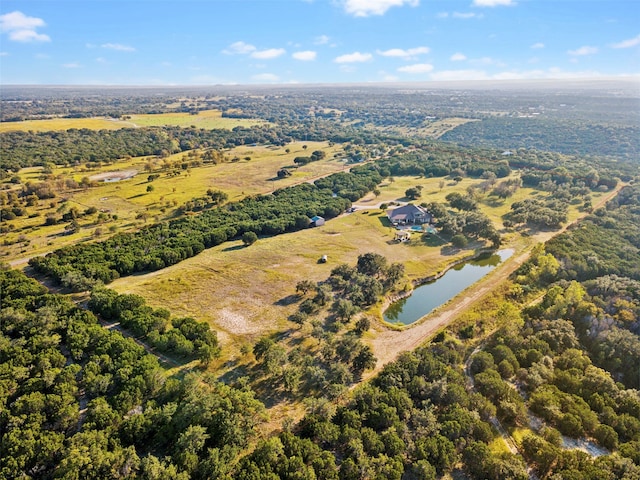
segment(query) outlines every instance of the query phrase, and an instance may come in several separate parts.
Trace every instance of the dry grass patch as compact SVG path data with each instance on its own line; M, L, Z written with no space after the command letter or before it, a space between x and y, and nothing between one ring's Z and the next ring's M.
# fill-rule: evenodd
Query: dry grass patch
M47 252L63 246L107 236L114 232L108 229L113 226L117 232L135 230L146 224L170 218L176 207L196 197L204 196L208 189L221 190L228 194L230 201L237 201L249 195L270 193L277 189L289 186L343 170L346 164L332 156L339 151L340 145L329 146L328 142L294 142L284 147L238 147L225 152L229 158L238 157L239 161L198 167L181 170L179 176L169 176L167 171L162 169L165 160L152 157L142 157L123 159L115 163L94 168L78 167L57 167L52 171L55 178L72 178L79 183L85 177L105 176L112 172L135 170L138 175L125 180L109 183L97 183L92 188L61 191L56 199L41 201L38 207L29 208L29 214L38 213L37 217L22 216L11 221L15 229L0 236L6 243L3 253L6 259L15 260ZM98 225L96 214L78 219L81 229L77 234L64 235L64 224L44 227L47 214L61 215L61 207L65 211L74 207L81 212L92 206L100 212L117 215L119 219ZM308 155L315 150L324 150L327 158L292 170L293 176L277 180L277 171L286 166L294 165L293 160L296 156ZM31 167L19 171L23 183L42 181L42 167ZM187 154L183 152L166 158L169 163L181 160ZM148 182L147 177L154 172L161 176L152 182ZM99 237L92 236L98 227L101 233ZM17 244L18 236L26 241ZM151 184L153 191L146 191Z
M40 120L31 120L16 122L0 122L0 133L12 131L31 131L36 132L55 131L59 131L71 129L110 130L115 130L123 128L130 128L134 125L130 123L110 118L93 117L95 118L60 118Z
M295 284L301 280L322 281L328 277L331 270L341 263L355 264L359 254L373 251L382 254L391 262L407 263L407 272L413 279L431 274L433 266L454 260L469 253L462 251L457 255L444 259L440 254L440 249L418 243L414 245L392 243L394 230L387 226L382 212L355 212L330 221L322 227L261 239L249 247L242 247L240 242L229 242L203 252L197 256L161 271L117 280L111 285L120 292L137 293L145 297L152 306L165 306L178 315L191 315L211 323L215 330L221 330L228 341L251 337L291 327L286 318L295 311ZM330 260L325 264L318 263L319 258L326 253Z
M192 126L197 128L212 129L231 129L238 126L249 127L256 125L269 123L262 120L252 119L228 118L222 117L222 112L218 110L205 110L193 115L189 113L181 113L142 114L126 116L128 121L137 126L175 126L188 127Z

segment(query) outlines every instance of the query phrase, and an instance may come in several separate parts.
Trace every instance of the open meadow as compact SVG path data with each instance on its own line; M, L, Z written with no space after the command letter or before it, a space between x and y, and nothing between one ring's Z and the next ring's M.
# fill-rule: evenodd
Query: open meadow
M262 124L267 124L267 122L260 120L237 118L230 118L222 117L222 112L218 110L204 110L194 114L178 112L174 113L150 114L140 114L130 115L126 117L126 121L136 126L174 126L203 128L206 129L231 129L238 126L247 127Z
M71 129L110 130L114 130L124 128L130 128L134 126L130 123L114 119L106 118L53 118L55 119L30 120L15 122L0 122L0 133L15 131L31 131L36 132L59 131Z
M359 255L369 252L379 253L392 262L404 263L408 280L415 280L436 274L457 260L469 256L484 243L472 242L466 249L455 249L443 238L413 233L410 242L399 244L394 241L395 231L380 208L380 203L405 202L404 190L417 184L423 186L423 196L419 201L443 202L446 195L452 192L465 192L468 186L481 181L477 179L465 179L459 183L449 182L440 190L440 178L399 177L381 184L377 198L372 192L354 204L357 210L329 221L324 226L262 239L246 248L240 241L226 243L205 251L194 257L160 271L116 280L111 286L121 293L138 293L154 306L167 308L179 315L190 315L209 322L219 334L229 356L235 355L243 344L250 345L263 335L291 328L286 318L295 311L295 286L300 280L322 281L328 277L332 269L342 263L355 264ZM521 188L512 198L500 202L484 199L480 203L480 210L491 218L501 228L500 216L509 210L511 203L541 193L527 188ZM516 254L532 244L515 231L503 231L504 247L516 249ZM370 309L369 314L379 317L381 312L379 304ZM576 207L572 207L570 216L574 218L581 214ZM318 263L321 255L327 255L328 263Z
M220 110L206 110L194 115L187 113L172 113L128 115L121 119L101 117L83 118L57 118L38 120L30 120L15 122L0 122L0 133L15 131L31 131L35 132L58 131L71 129L110 130L125 128L132 128L148 126L167 126L194 127L206 129L231 129L239 126L246 127L268 123L262 120L229 118L223 118Z
M4 243L3 254L14 261L53 250L62 246L93 240L116 232L133 230L145 224L173 217L176 207L197 197L204 196L209 189L224 191L230 201L237 201L249 195L270 193L276 189L307 181L345 169L345 162L333 157L341 150L338 145L330 146L328 142L292 142L285 147L261 146L241 146L224 152L229 161L217 164L209 164L183 169L167 168L167 165L181 164L188 154L184 152L164 158L146 157L123 159L116 163L93 168L81 167L53 168L50 182L64 185L66 178L81 184L84 178L88 179L109 173L127 171L138 172L132 178L106 183L94 181L86 188L62 189L54 199L40 201L38 205L28 209L28 214L10 221L13 230L0 234ZM95 207L96 213L78 218L79 230L73 234L65 230L67 222L44 226L47 215L60 216L74 207L81 212ZM292 160L297 156L307 155L316 149L326 152L326 158L291 170L291 176L279 180L276 174L279 169L288 166L296 167ZM43 181L43 172L41 167L30 167L17 172L23 184ZM154 181L149 182L149 175L159 175Z

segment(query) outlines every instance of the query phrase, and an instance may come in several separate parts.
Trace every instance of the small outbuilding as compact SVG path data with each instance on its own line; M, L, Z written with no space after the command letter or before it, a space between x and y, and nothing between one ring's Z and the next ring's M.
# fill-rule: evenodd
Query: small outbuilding
M310 219L311 221L310 226L312 227L316 227L321 226L325 224L325 220L323 217L317 216L315 216Z

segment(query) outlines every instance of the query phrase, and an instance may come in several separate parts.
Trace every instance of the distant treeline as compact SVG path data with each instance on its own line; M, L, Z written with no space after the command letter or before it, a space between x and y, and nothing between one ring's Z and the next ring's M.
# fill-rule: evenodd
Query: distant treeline
M523 148L554 151L566 154L609 156L637 161L640 150L640 126L627 126L596 124L577 121L566 121L541 118L517 118L500 117L496 118L488 118L478 122L472 122L461 125L443 135L441 140L454 142L468 146L486 146L509 149Z
M51 164L64 165L84 164L90 162L113 162L121 158L151 155L167 155L198 148L230 148L238 145L258 143L279 143L291 141L290 137L267 127L257 126L249 128L236 128L231 131L222 129L212 130L172 127L152 127L133 129L107 130L73 129L55 132L8 132L0 134L0 142L5 153L1 159L0 168L17 170L23 167Z
M236 127L231 130L215 129L184 128L171 126L113 130L70 129L63 131L35 132L25 132L19 131L0 133L0 142L3 154L0 158L0 170L15 170L31 166L43 166L47 164L66 165L84 164L91 162L103 162L110 163L122 158L152 155L164 156L199 148L210 149L232 148L240 145L265 144L283 146L295 140L310 141L333 141L338 143L356 140L362 144L374 143L383 138L391 138L364 132L358 133L353 129L324 122L291 126L260 125L249 127Z

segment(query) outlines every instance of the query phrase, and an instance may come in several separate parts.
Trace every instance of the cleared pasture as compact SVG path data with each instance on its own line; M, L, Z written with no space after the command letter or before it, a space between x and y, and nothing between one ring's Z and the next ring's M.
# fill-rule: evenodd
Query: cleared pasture
M293 142L284 147L237 147L224 153L228 157L240 160L177 170L178 176L175 168L167 169L166 165L181 162L186 153L181 153L162 159L147 157L124 159L113 164L89 169L84 166L55 168L52 174L54 183L70 177L79 183L85 178L117 171L135 170L139 173L131 179L109 183L95 183L93 187L59 191L57 198L40 201L38 206L28 208L28 215L9 221L14 229L0 235L3 244L3 257L12 261L50 251L65 245L102 238L115 232L135 230L143 225L171 217L175 208L196 197L204 196L208 189L225 191L231 201L237 201L249 195L269 193L276 189L307 181L345 169L345 162L332 157L341 149L338 145L331 146L326 142ZM58 216L74 207L81 212L94 206L99 213L78 218L80 230L72 235L65 232L67 222L44 227L46 216L52 214ZM297 156L309 155L313 150L324 150L327 158L292 170L292 176L278 180L276 173L282 167L295 165L292 160ZM43 181L42 167L29 167L18 172L23 183ZM117 216L117 220L100 223L97 218L100 212ZM148 182L150 174L160 174L156 180ZM153 187L152 191L146 191L149 186Z
M245 127L269 123L262 120L250 119L223 118L220 110L206 110L194 115L187 113L137 114L127 116L123 119L101 117L81 118L58 118L38 120L31 120L16 122L0 122L0 133L15 131L31 131L35 132L60 131L71 129L110 130L148 126L173 126L188 127L192 126L205 129L231 129L238 126Z
M137 126L177 126L186 127L193 126L198 128L211 129L231 129L238 126L247 127L268 123L261 120L248 119L226 118L222 118L222 112L218 110L207 110L201 111L196 114L184 113L140 114L127 116L127 121Z
M403 262L409 280L427 277L441 271L454 261L470 255L484 243L473 242L465 249L456 249L438 236L425 237L415 232L409 242L400 244L393 241L395 234L379 204L391 201L406 201L403 190L417 184L423 185L423 197L419 201L442 201L450 191L464 192L469 185L481 181L476 179L465 179L457 184L452 183L439 190L440 178L396 177L393 182L384 182L377 197L371 193L356 203L359 210L332 220L323 226L274 237L262 238L249 247L244 247L239 241L217 246L181 263L157 272L117 280L111 286L120 292L141 294L155 307L165 307L180 315L190 315L209 322L220 334L229 356L237 354L242 344L250 345L262 335L291 328L286 318L295 311L295 284L301 280L323 281L334 267L342 263L354 264L361 253L372 252L382 254L391 262ZM507 210L512 202L541 193L523 188L505 202L480 201L480 209L496 221ZM503 232L504 248L515 248L517 254L530 246L534 238L525 238L514 232ZM577 218L580 214L578 207L572 206L570 217ZM328 256L328 263L317 262L323 254ZM379 313L380 306L374 306L370 312Z
M32 120L17 122L0 122L0 133L15 131L31 131L35 132L56 131L61 131L71 129L110 130L115 130L123 128L130 128L134 125L128 122L115 119L95 117L93 118L61 118L37 120Z
M414 241L407 244L398 244L393 241L395 230L389 226L385 215L380 209L370 211L364 210L341 216L318 228L311 228L298 232L260 239L250 247L243 247L241 242L229 242L205 251L197 256L157 272L117 280L110 286L120 292L139 293L153 306L164 306L178 315L190 315L209 322L222 334L222 340L228 345L254 341L259 336L288 326L287 318L297 307L291 303L297 281L305 279L320 281L328 277L331 270L341 263L355 264L359 254L374 251L385 256L391 261L405 262L409 277L417 278L443 268L447 263L470 253L469 251L447 251L450 255L441 255L443 241L425 242L417 234ZM328 262L324 264L318 261L322 255L328 255Z

